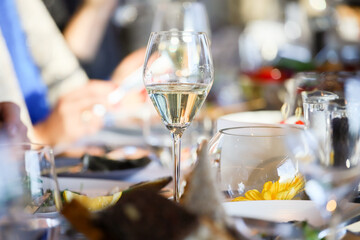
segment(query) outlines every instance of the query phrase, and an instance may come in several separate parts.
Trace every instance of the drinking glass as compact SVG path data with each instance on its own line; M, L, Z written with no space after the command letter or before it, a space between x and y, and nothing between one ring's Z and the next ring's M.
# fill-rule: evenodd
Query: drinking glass
M179 201L180 195L180 167L181 137L186 128L190 125L196 114L204 102L213 83L213 68L212 59L209 47L209 42L205 33L190 32L182 31L163 31L151 33L147 47L147 51L145 59L143 76L145 87L152 102L166 127L170 132L173 139L173 151L172 156L174 163L174 178L175 182L174 197L174 201Z
M221 190L229 199L239 198L246 199L252 191L259 193L257 197L248 200L278 200L285 199L290 200L301 195L302 187L298 188L295 184L287 184L288 186L282 190L282 195L277 196L278 193L274 192L270 196L265 194L265 186L271 182L280 184L294 182L298 175L297 163L296 160L290 157L290 150L286 142L286 135L290 130L294 132L302 131L302 126L289 126L288 128L284 125L266 124L268 125L248 125L240 127L234 127L221 129L211 140L209 144L209 150L210 158L215 169L217 177Z
M206 33L208 39L211 39L211 31L207 11L205 6L202 2L188 1L162 1L157 4L152 25L152 32L167 31L185 31L202 32ZM171 148L172 142L167 130L163 128L160 117L155 112L156 116L151 115L156 111L151 111L150 119L145 119L144 128L145 141L153 148L155 145L155 150L159 156L160 160L164 166L169 166L171 163ZM182 139L182 151L187 151L188 147L192 149L197 144L191 140L187 130ZM187 141L188 138L191 141Z
M320 146L324 146L327 138L326 133L327 128L326 124L327 116L328 109L327 108L329 101L334 100L340 97L336 94L331 92L319 90L313 91L305 91L301 93L303 105L303 108L305 124L308 128L312 129L314 134L318 139Z
M0 144L0 152L1 156L0 163L0 239L17 239L26 236L26 239L38 239L40 232L47 232L42 228L47 224L52 227L59 224L59 221L55 218L59 217L58 212L62 206L54 165L54 157L52 149L49 146L29 143L13 143L11 144ZM34 234L34 238L30 237Z
M284 102L281 108L281 113L284 121L295 117L296 120L300 120L302 117L303 111L303 106L301 94L302 91L311 91L316 90L319 84L319 79L320 73L316 72L299 72L292 77L286 80L285 85L286 93L285 91Z
M315 103L311 108L318 111L317 105L321 105L320 111L310 112L308 118L305 114L307 124L305 131L301 132L301 137L289 137L288 142L295 157L299 162L299 168L306 178L306 192L309 196L318 206L326 222L330 225L332 230L329 234L329 239L337 239L339 233L337 228L338 224L341 219L341 209L356 191L360 178L360 166L359 162L360 158L360 97L359 93L360 87L360 78L353 74L346 77L342 74L331 80L338 83L342 87L333 92L339 97L336 99L330 99ZM314 113L316 116L321 113L321 117L314 117ZM320 136L318 128L322 128ZM308 108L306 104L304 102L304 108ZM337 74L331 73L331 77ZM314 121L319 121L315 124L314 125Z
M303 112L303 101L307 99L307 94L313 95L308 100L310 101L314 100L313 102L319 101L320 102L334 99L336 96L341 97L343 96L343 82L352 77L357 77L359 73L357 72L342 71L338 72L313 72L299 72L293 77L287 80L285 84L286 89L285 100L281 110L284 120L295 117L298 119L302 118L303 113L305 116L306 106ZM317 91L320 93L318 97L313 94L313 93ZM320 95L322 91L325 95ZM321 107L320 103L317 107ZM302 95L306 94L304 97Z

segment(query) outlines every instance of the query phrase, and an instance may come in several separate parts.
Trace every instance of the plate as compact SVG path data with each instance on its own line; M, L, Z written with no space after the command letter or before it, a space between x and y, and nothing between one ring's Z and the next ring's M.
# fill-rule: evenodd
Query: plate
M308 221L312 226L319 227L324 225L324 221L321 216L319 211L313 201L305 200L272 200L270 201L250 201L232 202L228 202L224 203L224 207L227 214L234 217L246 217L271 221L278 222L301 221Z
M270 110L272 111L254 111L235 113L230 114L220 117L217 121L217 128L218 130L226 128L235 127L248 126L249 124L254 125L280 124L282 120L282 116L280 111L274 111Z
M122 181L106 180L83 178L58 177L58 179L60 191L66 190L77 191L75 192L80 192L89 196L104 195L108 194L111 190L115 188L124 189L128 188L132 183Z
M225 202L223 205L227 214L233 217L240 217L265 220L273 222L284 223L294 221L306 221L312 226L320 228L326 225L319 212L314 202L309 200L271 200L269 201L252 201L230 202ZM360 222L355 217L359 215L360 209L360 204L357 203L348 202L342 206L342 217L349 220L353 218L357 221L346 227L349 231L359 232L360 226Z
M128 169L115 170L111 171L87 171L75 173L58 173L58 176L64 177L79 178L96 178L118 180L122 180L136 173L146 167L149 164L145 164L147 165L144 165ZM56 158L55 164L58 167L75 166L81 163L81 160L77 158L70 158L62 157L60 158ZM150 158L151 160L151 155Z

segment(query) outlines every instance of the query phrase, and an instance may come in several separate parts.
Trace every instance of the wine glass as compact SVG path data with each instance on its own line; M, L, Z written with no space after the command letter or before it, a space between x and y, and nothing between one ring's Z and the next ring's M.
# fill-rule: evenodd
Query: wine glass
M175 182L174 197L174 201L179 201L180 195L180 167L181 137L186 128L190 125L196 114L204 102L212 86L214 73L211 54L209 47L209 42L205 33L190 32L182 31L163 31L151 33L147 48L147 52L145 58L143 75L145 87L152 102L166 127L170 132L173 139L173 151L172 156L174 163L174 178Z
M2 158L0 164L0 239L38 239L43 235L48 233L56 228L57 232L60 223L58 211L61 210L62 205L55 171L53 151L49 146L29 143L12 143L10 144L0 144L0 151Z
M336 239L339 237L338 224L341 220L341 213L344 206L357 189L357 186L360 180L360 147L360 95L358 94L360 89L360 77L355 74L331 73L323 73L322 77L327 78L331 76L333 82L339 83L339 88L331 92L338 97L327 98L332 95L322 93L323 97L319 100L319 90L301 95L312 98L315 97L316 101L305 99L304 105L306 128L306 130L302 132L300 137L289 137L288 142L295 157L299 162L299 168L306 178L306 192L319 208L324 218L330 227L329 238Z
M162 1L157 4L155 10L154 18L152 22L152 32L167 31L186 31L203 32L207 34L208 39L211 39L211 31L207 11L205 6L202 2L188 1ZM170 155L171 151L171 138L165 128L164 130L160 118L154 109L150 109L148 115L144 119L144 134L146 143L155 150L161 161L164 166L169 166L171 163L171 159ZM192 142L192 136L194 132L187 131L182 138L182 152L196 148L193 140ZM200 125L202 123L202 119L197 119ZM189 164L191 164L191 158L189 158ZM186 167L185 164L181 167Z

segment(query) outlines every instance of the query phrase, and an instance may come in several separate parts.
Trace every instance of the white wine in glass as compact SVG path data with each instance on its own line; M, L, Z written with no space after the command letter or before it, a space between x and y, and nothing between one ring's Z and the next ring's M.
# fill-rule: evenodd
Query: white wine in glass
M151 100L157 111L161 117L163 122L172 135L173 139L174 182L175 182L174 200L178 201L180 197L180 167L181 137L185 129L190 125L196 114L204 102L212 85L214 72L213 69L212 59L209 47L209 42L205 33L190 32L182 31L163 31L161 32L154 32L151 34L147 48L147 52L144 65L144 83Z
M171 131L178 129L180 131L188 127L193 119L198 110L202 105L206 98L208 91L208 86L205 84L155 84L147 86L147 90L152 101L154 105L164 122L167 128Z

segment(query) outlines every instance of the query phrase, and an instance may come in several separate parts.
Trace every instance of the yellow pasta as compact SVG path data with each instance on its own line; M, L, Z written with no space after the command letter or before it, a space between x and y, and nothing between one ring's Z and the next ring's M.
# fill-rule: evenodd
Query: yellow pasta
M265 183L261 192L256 189L249 190L242 196L233 199L232 201L238 201L261 200L290 200L292 199L301 192L304 191L305 181L303 177L299 174L292 179L281 183L279 181L273 182L269 181Z

